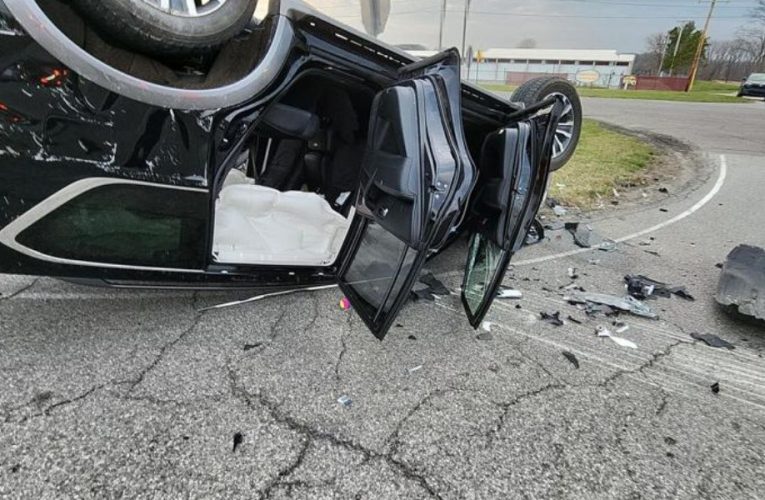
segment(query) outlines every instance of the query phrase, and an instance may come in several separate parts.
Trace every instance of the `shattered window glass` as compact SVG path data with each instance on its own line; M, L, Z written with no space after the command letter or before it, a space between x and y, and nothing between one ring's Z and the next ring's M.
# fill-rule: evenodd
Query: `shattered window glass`
M465 288L465 297L471 314L476 314L487 295L492 289L491 284L498 271L501 264L503 253L502 249L493 242L487 239L482 234L474 234L471 239L466 273Z

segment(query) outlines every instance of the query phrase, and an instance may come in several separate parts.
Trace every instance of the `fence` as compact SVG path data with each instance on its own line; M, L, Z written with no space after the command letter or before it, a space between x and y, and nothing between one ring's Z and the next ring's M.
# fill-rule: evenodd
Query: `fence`
M685 91L688 81L688 77L668 77L646 76L637 76L636 78L637 82L635 88L637 90L651 90L674 91Z

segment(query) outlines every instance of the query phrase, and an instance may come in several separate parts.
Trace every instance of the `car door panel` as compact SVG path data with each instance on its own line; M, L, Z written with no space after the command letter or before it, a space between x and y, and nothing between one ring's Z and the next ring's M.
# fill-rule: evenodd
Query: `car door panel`
M481 171L487 178L482 181L473 208L479 215L476 228L471 235L461 297L471 326L477 327L486 315L495 298L513 254L521 248L541 204L547 185L552 154L552 142L563 105L556 102L549 114L535 117L500 130L487 137L481 155Z
M399 81L376 96L372 109L367 150L362 168L361 182L350 243L338 276L340 286L368 327L381 340L407 297L435 239L451 229L465 207L454 200L459 196L464 200L472 185L474 167L463 154L466 149L462 135L459 102L450 103L450 95L459 95L459 58L455 51L448 51L433 58L404 68Z

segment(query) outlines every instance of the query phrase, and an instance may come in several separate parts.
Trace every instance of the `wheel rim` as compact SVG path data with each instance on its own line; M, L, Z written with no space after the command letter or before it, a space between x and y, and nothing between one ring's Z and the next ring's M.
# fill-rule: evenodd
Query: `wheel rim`
M560 157L567 152L573 141L576 124L576 117L573 105L571 101L568 97L561 93L556 92L549 95L558 97L562 100L564 107L558 126L555 132L555 136L553 148L553 159Z
M221 8L228 0L140 0L140 1L164 12L172 15L184 17L199 17L207 15Z

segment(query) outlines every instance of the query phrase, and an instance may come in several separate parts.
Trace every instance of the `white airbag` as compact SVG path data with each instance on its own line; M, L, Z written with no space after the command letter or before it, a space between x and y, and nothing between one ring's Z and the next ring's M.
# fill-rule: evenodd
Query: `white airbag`
M213 253L217 262L237 264L300 265L324 266L334 262L340 250L349 227L349 220L331 209L330 205L317 194L298 191L283 192L259 185L231 184L222 189L216 208Z

